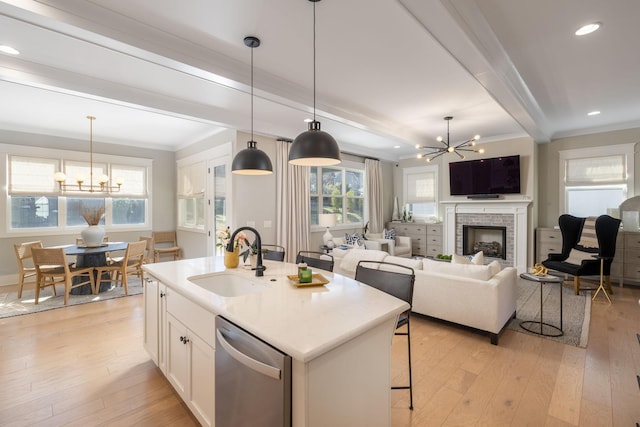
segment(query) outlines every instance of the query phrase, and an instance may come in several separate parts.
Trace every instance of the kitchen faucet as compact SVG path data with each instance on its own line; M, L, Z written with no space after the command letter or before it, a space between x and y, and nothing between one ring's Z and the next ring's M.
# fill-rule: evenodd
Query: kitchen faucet
M226 250L233 253L234 247L234 240L237 233L243 230L248 230L254 233L256 240L257 252L258 250L257 257L256 272L256 276L259 277L263 276L263 273L266 268L263 264L261 243L261 239L260 235L257 230L251 227L245 226L237 229L232 233L227 246Z

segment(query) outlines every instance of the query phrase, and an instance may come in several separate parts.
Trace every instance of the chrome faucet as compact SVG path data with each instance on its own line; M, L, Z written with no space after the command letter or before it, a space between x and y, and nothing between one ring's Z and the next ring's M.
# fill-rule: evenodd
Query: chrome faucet
M257 230L251 227L245 226L237 229L231 234L229 242L226 248L226 251L233 252L234 246L235 237L237 233L243 230L248 230L253 232L256 238L257 254L256 276L259 277L263 276L263 273L266 268L263 264L261 243L261 239L260 235Z

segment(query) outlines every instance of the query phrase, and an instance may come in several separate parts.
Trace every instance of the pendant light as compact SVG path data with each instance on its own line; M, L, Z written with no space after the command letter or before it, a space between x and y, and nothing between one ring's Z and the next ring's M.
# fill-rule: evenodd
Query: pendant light
M244 175L264 175L271 174L273 170L272 164L267 154L263 151L257 148L257 143L254 139L253 119L254 111L253 82L253 49L260 45L260 41L257 37L251 36L244 37L244 44L251 49L251 140L247 142L247 148L237 153L232 163L232 173Z
M289 163L294 165L309 166L327 166L339 164L341 161L341 156L338 144L332 136L326 132L320 130L320 123L316 119L316 24L315 3L321 0L310 0L313 4L313 111L313 120L309 124L309 129L296 137L293 142L289 152Z

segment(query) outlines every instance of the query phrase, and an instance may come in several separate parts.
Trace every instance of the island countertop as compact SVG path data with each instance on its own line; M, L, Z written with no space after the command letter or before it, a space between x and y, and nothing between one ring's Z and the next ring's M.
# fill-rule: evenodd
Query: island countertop
M286 276L297 274L297 265L273 261L265 261L266 270L263 277L255 277L255 271L242 268L228 269L224 267L223 257L205 257L144 265L144 270L166 285L214 314L221 315L301 362L307 362L328 351L356 337L366 331L398 315L410 307L407 303L347 277L321 270L313 270L328 279L329 283L322 286L297 287ZM189 281L189 277L222 272L240 276L267 287L265 291L234 297L222 297Z

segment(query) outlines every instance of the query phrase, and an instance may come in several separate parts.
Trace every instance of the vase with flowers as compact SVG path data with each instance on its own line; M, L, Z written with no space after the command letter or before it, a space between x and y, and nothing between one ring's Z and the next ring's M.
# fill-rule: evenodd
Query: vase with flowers
M240 248L244 245L249 245L249 241L245 233L241 232L237 233L234 239L233 252L231 252L226 249L229 243L231 236L231 231L229 227L226 227L226 229L218 230L216 234L218 240L217 247L222 247L224 252L224 265L228 268L236 268L239 263Z
M81 231L81 235L85 246L90 247L100 247L103 243L105 232L104 227L100 225L100 223L104 215L104 206L91 207L81 206L81 214L87 224L89 226Z

